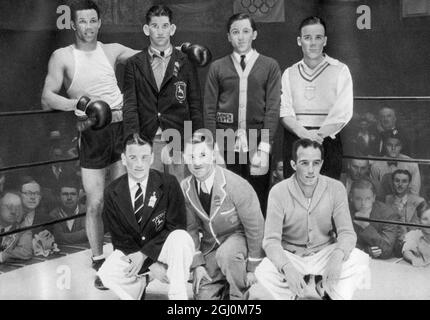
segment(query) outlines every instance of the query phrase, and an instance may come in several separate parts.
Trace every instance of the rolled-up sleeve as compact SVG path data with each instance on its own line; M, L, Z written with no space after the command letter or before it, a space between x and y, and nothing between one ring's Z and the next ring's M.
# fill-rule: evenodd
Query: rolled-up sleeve
M353 84L351 75L348 67L344 65L338 77L337 82L337 89L336 87L337 98L322 125L323 126L337 124L343 124L337 132L332 135L333 136L339 132L351 119L353 114Z

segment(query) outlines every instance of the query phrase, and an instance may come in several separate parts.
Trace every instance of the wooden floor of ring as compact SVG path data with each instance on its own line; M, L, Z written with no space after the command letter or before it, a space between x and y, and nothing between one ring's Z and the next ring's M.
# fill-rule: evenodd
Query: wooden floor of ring
M61 256L38 263L30 264L18 269L0 274L0 300L20 299L85 300L107 300L118 299L111 291L101 291L96 289L93 284L95 275L95 271L90 267L90 250L87 249ZM379 299L383 300L400 299L430 299L430 267L424 268L414 268L405 262L394 259L388 260L371 260L370 266L372 277L371 289L355 291L354 300L360 300L367 299L372 300ZM167 299L167 286L155 280L150 283L147 290L146 300L156 300ZM106 255L112 251L112 246L108 243L104 248ZM308 299L315 299L317 293L310 291ZM188 287L189 296L192 296L190 283ZM70 281L66 281L68 274Z

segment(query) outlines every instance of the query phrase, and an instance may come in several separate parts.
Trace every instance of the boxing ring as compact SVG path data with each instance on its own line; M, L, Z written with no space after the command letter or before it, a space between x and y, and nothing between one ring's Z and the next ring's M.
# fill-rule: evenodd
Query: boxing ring
M118 298L110 291L99 291L93 285L95 272L91 267L91 251L88 245L63 245L59 246L60 251L47 257L34 256L30 261L13 261L0 264L0 300L24 299L61 300L109 300ZM405 260L393 258L386 260L371 259L370 266L372 278L371 289L357 290L353 298L357 300L420 299L430 299L430 267L425 268L413 268ZM52 164L73 162L77 161L79 157L77 157L28 163L0 168L0 174L4 172ZM147 289L146 300L161 299L167 299L167 286L155 280L150 283ZM85 213L7 232L0 235L3 236L84 217ZM363 101L393 100L410 101L430 101L430 97L355 97L354 100ZM59 111L41 111L9 112L0 113L0 117L23 117L29 115L49 114L59 113ZM376 220L361 218L356 218L357 220L416 227L430 227L394 221ZM344 155L343 159L362 159L387 161L386 157L360 156ZM424 165L430 165L430 159L394 159L399 162L412 162ZM104 251L106 255L112 253L112 246L109 242L109 237L105 235L104 244ZM317 298L316 292L309 292L307 298L312 299ZM192 298L191 283L188 283L188 296Z

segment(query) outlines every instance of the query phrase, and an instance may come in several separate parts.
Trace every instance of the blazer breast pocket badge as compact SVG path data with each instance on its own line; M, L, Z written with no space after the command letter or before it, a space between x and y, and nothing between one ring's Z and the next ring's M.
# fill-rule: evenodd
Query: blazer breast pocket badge
M175 87L175 96L177 100L179 103L183 103L186 99L186 90L187 86L185 82L181 81L177 81L179 82L174 83Z
M151 220L154 224L156 231L159 231L162 227L164 225L165 219L166 211L163 211L154 218Z
M217 112L217 122L219 123L223 123L232 124L234 119L233 117L233 113L231 113Z

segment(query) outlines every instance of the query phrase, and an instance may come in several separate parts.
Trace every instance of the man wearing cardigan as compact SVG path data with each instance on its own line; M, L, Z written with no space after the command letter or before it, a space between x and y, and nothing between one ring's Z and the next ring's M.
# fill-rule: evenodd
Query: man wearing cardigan
M264 221L256 193L248 182L232 172L214 164L213 142L203 141L197 133L185 147L185 159L192 176L183 180L181 186L184 193L187 215L187 229L194 241L198 251L194 258L192 266L193 272L193 289L195 298L204 300L229 298L230 300L243 299L248 288L257 281L253 272L263 257L262 243L264 226Z
M367 284L369 256L355 247L356 238L351 219L345 187L338 181L319 174L323 161L323 147L319 143L306 139L299 139L293 145L293 158L290 163L296 173L274 186L269 194L267 216L263 243L263 247L267 256L257 268L255 274L260 284L270 295L271 299L292 299L303 296L307 278L314 277L318 294L324 299L351 299L357 286Z
M204 103L204 117L205 127L209 129L217 140L217 147L225 152L220 154L225 157L226 167L230 170L246 179L256 191L264 214L266 210L266 204L270 181L270 152L279 120L279 116L281 85L281 73L278 63L273 59L258 53L251 45L257 36L256 24L248 14L239 13L231 16L227 24L227 31L228 39L234 49L232 53L215 61L209 69L205 88ZM227 139L227 143L223 144L226 137L216 136L216 129L228 130L232 129L235 135L234 139Z

